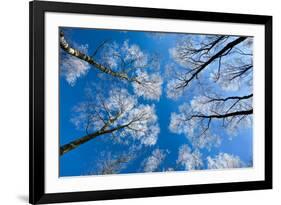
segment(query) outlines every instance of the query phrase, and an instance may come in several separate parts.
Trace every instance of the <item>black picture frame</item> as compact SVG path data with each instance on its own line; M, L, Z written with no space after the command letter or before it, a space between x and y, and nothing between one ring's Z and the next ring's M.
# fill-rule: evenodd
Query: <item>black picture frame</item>
M253 15L192 11L161 9L97 5L87 4L32 1L29 6L30 18L30 31L29 35L30 49L30 76L30 100L29 117L30 126L29 130L30 134L29 152L30 150L29 179L29 202L32 204L38 204L64 202L84 201L114 199L146 197L192 194L222 192L251 190L272 189L272 16ZM255 181L228 183L206 184L144 188L98 191L89 191L65 193L54 193L50 194L45 192L45 167L44 154L45 149L44 145L45 131L45 105L44 54L44 34L44 16L46 12L78 13L87 14L95 14L115 16L121 16L144 17L168 19L175 19L233 23L254 24L264 25L265 29L265 77L264 75L265 84L265 180L261 181Z

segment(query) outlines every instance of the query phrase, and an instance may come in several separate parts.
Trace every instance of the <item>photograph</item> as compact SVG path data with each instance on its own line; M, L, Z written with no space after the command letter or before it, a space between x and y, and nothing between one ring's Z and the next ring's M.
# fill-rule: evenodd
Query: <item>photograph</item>
M272 32L272 16L259 14L222 12L141 7L60 2L31 1L30 5L29 86L30 91L29 152L29 202L33 204L105 200L197 194L272 189L273 185L272 174Z
M59 177L70 177L96 175L135 174L177 172L210 172L214 170L251 169L255 166L253 156L253 117L254 113L253 100L253 62L255 38L251 36L243 36L227 34L205 33L187 33L171 32L72 27L58 27L59 72L59 148L58 152L59 164Z

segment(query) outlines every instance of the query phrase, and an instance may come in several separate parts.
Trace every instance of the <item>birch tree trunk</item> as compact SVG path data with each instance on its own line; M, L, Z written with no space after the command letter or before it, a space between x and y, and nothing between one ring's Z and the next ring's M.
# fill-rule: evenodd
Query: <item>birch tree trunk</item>
M116 131L124 128L129 126L131 124L129 123L115 127L116 128L108 129L107 131L108 126L114 121L112 120L106 124L98 131L87 135L72 141L73 142L71 142L60 147L60 154L61 156L66 153L89 141L99 136L106 134L112 133ZM117 119L116 117L115 121Z
M119 78L123 80L132 81L139 83L136 79L128 77L129 76L125 73L120 72L116 72L108 68L97 62L91 57L90 56L83 53L77 49L71 47L67 41L65 40L63 32L60 32L60 46L63 50L69 54L82 60L92 65L99 70L104 73L111 75L111 76Z

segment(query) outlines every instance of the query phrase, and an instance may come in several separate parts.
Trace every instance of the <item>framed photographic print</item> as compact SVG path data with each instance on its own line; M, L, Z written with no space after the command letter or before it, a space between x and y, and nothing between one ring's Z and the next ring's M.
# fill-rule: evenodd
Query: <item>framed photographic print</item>
M272 189L272 16L267 16L191 11L67 3L32 1L30 5L30 203L34 204L174 195L265 189Z

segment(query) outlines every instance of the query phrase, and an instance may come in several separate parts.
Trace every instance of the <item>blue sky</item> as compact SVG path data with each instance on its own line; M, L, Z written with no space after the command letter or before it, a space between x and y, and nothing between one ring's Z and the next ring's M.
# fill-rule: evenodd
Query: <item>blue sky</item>
M119 173L131 173L142 172L143 161L151 155L154 149L158 148L166 151L166 156L157 169L159 171L171 167L181 171L185 168L181 166L177 166L176 162L178 158L179 147L184 144L192 145L188 139L182 134L177 134L173 133L169 130L170 116L172 112L178 112L178 106L185 102L189 102L194 96L190 94L176 101L166 98L165 89L167 83L164 79L162 87L163 91L159 101L146 100L139 97L139 101L144 104L155 104L156 112L160 129L160 133L156 144L150 147L146 147L141 150L133 160L129 161L127 165ZM131 31L121 32L117 30L103 30L91 29L69 28L63 28L66 38L78 45L88 45L88 53L91 54L100 43L105 40L110 40L121 44L128 39L130 44L137 44L145 53L156 53L160 59L160 74L165 77L165 65L174 62L169 53L169 49L175 46L177 40L184 34L169 34L162 36L156 36L150 35L146 32ZM117 143L112 143L109 137L105 136L100 136L67 153L60 157L60 165L59 176L77 176L91 174L95 173L98 164L102 159L104 153L110 152L117 155L122 152L128 150L128 146L121 145ZM85 100L85 96L84 89L91 83L99 84L102 80L98 78L99 71L96 69L90 69L87 74L78 78L74 86L69 84L62 75L60 78L60 101L59 105L60 109L60 126L59 137L60 145L64 145L72 140L76 139L85 135L85 131L77 130L70 119L73 115L73 107L79 103ZM222 138L221 146L212 148L210 151L206 149L201 149L202 157L204 159L208 156L214 157L221 152L232 154L239 157L244 162L249 164L252 160L252 128L241 129L238 134L230 140L225 130L217 123L217 127L215 130ZM207 168L205 160L203 169Z

